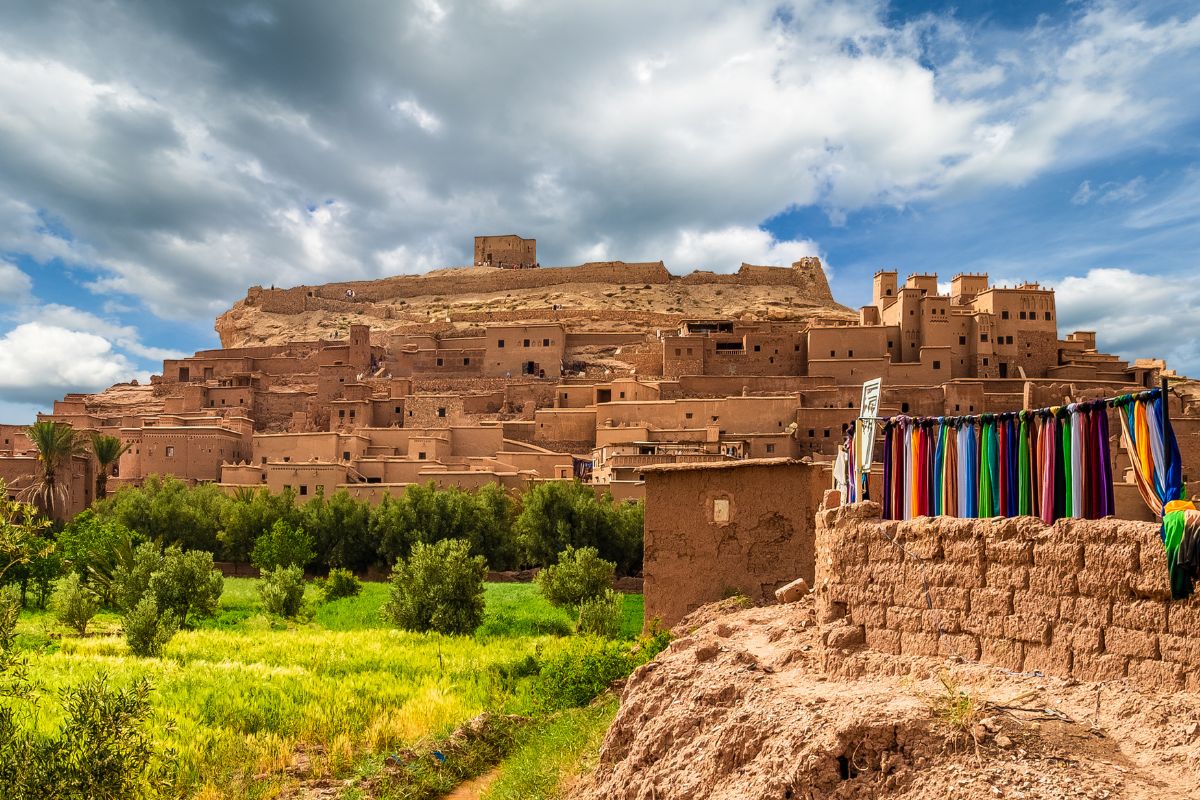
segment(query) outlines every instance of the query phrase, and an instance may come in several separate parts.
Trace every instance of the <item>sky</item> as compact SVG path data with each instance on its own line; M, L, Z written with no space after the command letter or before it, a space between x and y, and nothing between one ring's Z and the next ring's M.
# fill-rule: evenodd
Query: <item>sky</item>
M672 272L735 270L742 262L785 265L806 254L823 258L836 299L852 307L867 303L873 272L988 272L997 283L1037 280L1057 289L1060 332L1098 330L1100 349L1127 357L1163 357L1179 371L1200 376L1200 283L1200 13L1187 2L871 2L427 0L332 3L321 0L187 3L7 0L0 7L0 422L26 423L68 391L92 391L161 371L161 360L217 345L212 320L255 284L284 286L369 278L467 264L476 234L514 233L537 238L542 265L604 259L663 260Z

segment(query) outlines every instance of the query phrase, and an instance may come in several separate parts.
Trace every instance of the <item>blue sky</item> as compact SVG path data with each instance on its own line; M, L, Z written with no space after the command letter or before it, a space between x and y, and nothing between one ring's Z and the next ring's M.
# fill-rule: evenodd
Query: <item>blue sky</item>
M254 284L292 285L414 272L467 262L476 233L515 232L538 238L542 264L571 264L590 259L663 260L672 271L736 269L741 262L787 264L800 255L820 254L838 300L855 307L867 301L873 271L988 272L998 281L1039 280L1058 289L1062 331L1096 328L1102 348L1128 357L1161 356L1182 371L1200 375L1200 289L1194 286L1200 231L1200 21L1191 3L833 2L561 2L417 0L336 5L313 0L111 5L15 0L0 7L0 421L25 422L59 396L157 372L162 358L216 345L211 321Z

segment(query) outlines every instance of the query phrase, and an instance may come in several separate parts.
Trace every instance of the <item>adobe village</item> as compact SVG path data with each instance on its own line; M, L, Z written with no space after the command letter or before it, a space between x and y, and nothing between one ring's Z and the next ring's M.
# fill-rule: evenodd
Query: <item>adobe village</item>
M425 486L475 493L492 486L517 499L550 483L575 483L617 508L644 504L644 554L622 585L644 595L643 631L672 630L671 643L616 687L620 708L597 731L598 750L563 787L563 796L586 798L1141 798L1200 794L1200 606L1190 587L1200 562L1200 515L1189 502L1200 457L1200 412L1191 383L1154 358L1128 362L1104 352L1104 331L1059 331L1053 291L1036 283L994 286L987 275L875 274L871 304L854 311L837 303L816 257L783 268L745 264L732 273L671 274L662 262L540 266L534 240L510 235L475 237L473 265L381 280L292 287L256 286L215 322L223 347L165 363L150 383L64 397L43 420L118 438L127 449L104 473L110 496L166 475L234 497L289 495L300 506L342 494L376 509ZM333 741L259 757L258 771L285 776L269 797L395 797L337 767ZM27 420L0 426L0 476L17 502L38 473L38 447L26 436ZM64 468L63 521L85 512L97 499L96 459L81 451ZM498 796L464 780L490 771L486 762L464 773L458 797ZM485 735L467 726L448 741Z

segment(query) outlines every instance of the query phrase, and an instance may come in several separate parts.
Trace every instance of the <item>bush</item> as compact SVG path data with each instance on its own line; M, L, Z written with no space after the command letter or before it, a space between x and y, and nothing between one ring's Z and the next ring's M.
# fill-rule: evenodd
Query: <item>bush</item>
M622 629L624 600L622 595L611 589L606 589L602 594L583 603L579 606L578 633L588 634L610 639L618 638Z
M626 644L590 636L569 640L566 646L543 660L539 677L534 685L534 698L548 711L584 706L604 691L615 681L627 676L638 664Z
M127 612L132 610L149 591L151 575L161 567L163 557L158 546L150 542L145 542L135 548L131 557L117 564L113 570L112 583L112 594L119 608Z
M165 646L178 630L178 620L174 613L169 611L161 614L153 596L148 593L129 611L122 617L127 644L134 655L142 657L159 657Z
M22 607L19 590L14 587L0 587L0 654L10 650L15 636L15 629Z
M314 559L313 540L303 529L292 525L282 519L275 522L269 531L258 538L251 556L251 562L262 571L294 566L302 567Z
M481 623L484 609L484 583L487 567L483 557L470 555L470 546L465 540L444 540L432 545L416 543L408 560L397 563L392 573L390 596L382 611L384 618L402 629L417 631L435 631L447 634L469 634Z
M278 494L273 494L266 487L256 489L240 489L229 499L223 509L221 522L222 528L219 535L224 559L242 562L249 560L256 541L278 521L283 520L293 525L298 524L303 513L296 506L294 492L289 488Z
M82 584L80 576L73 572L61 579L51 601L51 605L57 619L62 623L75 629L80 636L84 635L88 625L100 607L100 601L97 595Z
M331 601L347 597L357 596L362 591L362 583L355 575L348 570L339 568L334 568L329 571L328 577L319 583L320 590L326 601Z
M521 511L514 524L514 529L530 563L547 564L567 546L596 548L602 557L613 562L623 574L633 574L641 567L643 544L643 507L641 503L615 503L609 494L598 499L591 488L576 481L548 481L536 485L525 494Z
M542 593L551 604L560 607L577 608L586 602L602 596L606 590L611 588L615 572L615 564L600 558L596 549L591 547L576 549L569 545L558 557L558 563L547 567L538 573L536 581Z
M286 618L295 618L299 613L302 606L305 586L303 568L293 565L264 570L258 588L265 610L269 613Z
M206 617L214 615L224 586L223 576L214 566L212 554L204 551L182 551L176 547L170 547L164 554L158 567L150 576L148 589L153 595L159 611L173 613L179 624L186 627L190 616Z
M175 477L152 475L147 477L140 487L125 487L95 505L96 514L102 518L112 520L150 540L187 549L198 549L216 553L223 511L229 501L223 491L213 483L201 483L191 487Z

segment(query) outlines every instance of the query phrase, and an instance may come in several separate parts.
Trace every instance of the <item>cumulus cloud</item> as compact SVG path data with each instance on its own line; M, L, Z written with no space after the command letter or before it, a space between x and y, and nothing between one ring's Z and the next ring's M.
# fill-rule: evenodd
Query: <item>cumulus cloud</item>
M0 259L0 305L14 304L26 301L31 296L33 285L32 280L28 275L15 265Z
M125 356L114 352L111 343L102 336L39 322L29 322L17 326L0 338L0 402L47 404L67 391L98 391L114 383L136 378L147 380L149 375L137 369Z
M359 278L469 262L473 234L515 232L538 237L542 264L569 263L585 252L627 259L664 258L672 269L732 269L744 261L784 262L817 249L811 241L774 242L757 228L789 207L820 206L836 221L857 209L910 203L974 187L1019 184L1047 170L1116 153L1136 139L1170 130L1194 113L1200 17L1154 19L1121 5L1079 5L1063 18L997 38L932 15L897 25L877 0L749 0L742 2L471 3L442 0L338 6L317 0L103 5L69 0L52 4L7 4L0 17L0 250L95 269L91 289L107 296L131 295L163 318L212 316L254 283L284 285Z
M1054 284L1060 333L1081 330L1098 331L1098 349L1113 352L1127 359L1142 357L1165 358L1169 367L1193 376L1200 375L1200 339L1190 334L1200 313L1200 287L1176 277L1153 275L1120 268L1091 269L1084 275L1064 277Z

